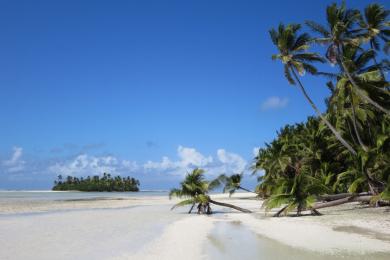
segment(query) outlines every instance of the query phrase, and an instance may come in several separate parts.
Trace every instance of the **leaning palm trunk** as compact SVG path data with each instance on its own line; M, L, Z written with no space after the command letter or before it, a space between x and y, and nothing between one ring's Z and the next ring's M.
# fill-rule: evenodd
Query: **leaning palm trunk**
M384 187L384 183L378 181L374 179L370 176L368 172L363 172L367 180L367 181L371 194L376 195L377 195L381 192L382 192Z
M188 214L192 214L191 213L195 205L195 203L193 203L188 213Z
M208 201L212 204L214 204L220 206L232 208L239 211L246 213L252 213L252 211L236 206L231 204L219 202L215 201L211 199Z
M357 155L357 153L353 148L341 135L331 124L322 114L308 95L303 85L296 74L295 70L294 69L290 67L290 69L292 72L296 81L297 81L303 94L310 104L317 114L328 127L332 132L335 135L336 139L340 141L353 155Z
M249 190L240 186L238 188L251 193L256 193L256 192Z
M378 63L376 59L376 52L374 48L373 42L371 41L370 40L370 45L371 51L375 52L374 53L373 60L376 67L378 67L382 78L384 80L386 79L383 71L382 67L380 67L379 68Z
M289 206L287 205L283 207L274 214L273 217L279 217L284 210Z
M358 130L356 117L356 113L353 101L352 92L351 95L351 103L353 120L353 125L356 136L359 144L365 152L368 152L368 148L366 147L361 139L360 135Z

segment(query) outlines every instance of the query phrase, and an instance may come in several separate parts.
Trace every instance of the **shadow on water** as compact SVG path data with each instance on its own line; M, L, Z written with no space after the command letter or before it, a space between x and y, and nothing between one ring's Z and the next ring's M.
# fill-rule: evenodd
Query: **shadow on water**
M256 234L243 225L238 221L230 222L222 221L216 223L214 228L208 236L208 240L205 249L205 254L208 259L222 259L226 260L233 259L262 259L266 260L270 259L277 260L283 260L287 259L298 260L327 260L331 259L356 260L363 260L372 259L381 260L390 259L390 255L378 253L377 254L353 255L324 254L295 248L285 245L273 240Z

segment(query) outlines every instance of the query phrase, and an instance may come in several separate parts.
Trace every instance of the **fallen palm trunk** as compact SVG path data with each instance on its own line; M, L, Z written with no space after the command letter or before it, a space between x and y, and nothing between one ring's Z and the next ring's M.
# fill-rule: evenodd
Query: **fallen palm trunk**
M332 201L341 199L349 197L358 196L365 196L372 195L371 193L367 192L363 192L361 193L356 194L350 193L342 193L338 194L324 195L319 196L318 199L319 200L329 202L327 201Z
M351 196L344 198L323 203L317 203L311 208L317 210L323 208L341 205L342 204L353 202L365 202L370 203L372 200L373 196L370 195L366 196L361 196L353 195L355 196ZM390 201L381 200L377 201L377 202L379 206L386 206L390 205Z
M211 199L210 198L209 202L216 205L226 207L232 208L239 211L246 213L252 213L252 211L236 206L231 204L225 203L215 201Z

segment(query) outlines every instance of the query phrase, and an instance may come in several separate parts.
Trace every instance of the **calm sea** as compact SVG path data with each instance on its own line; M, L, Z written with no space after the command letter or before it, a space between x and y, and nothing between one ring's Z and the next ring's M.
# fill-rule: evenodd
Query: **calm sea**
M110 198L126 198L137 197L160 196L167 196L169 192L165 191L151 191L129 192L84 192L68 191L64 192L58 191L0 191L0 200L46 200L53 201L60 200L58 201L65 200L91 199Z

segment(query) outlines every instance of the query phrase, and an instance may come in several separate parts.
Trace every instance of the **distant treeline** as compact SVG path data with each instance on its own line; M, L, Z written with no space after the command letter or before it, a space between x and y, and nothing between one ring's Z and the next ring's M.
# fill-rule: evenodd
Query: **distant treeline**
M75 190L80 191L112 192L114 191L118 192L133 191L139 191L139 187L140 183L137 179L129 177L124 177L118 176L112 177L111 174L104 173L102 177L98 176L89 176L85 178L81 177L80 178L69 176L64 178L60 174L55 181L52 190L61 191Z

